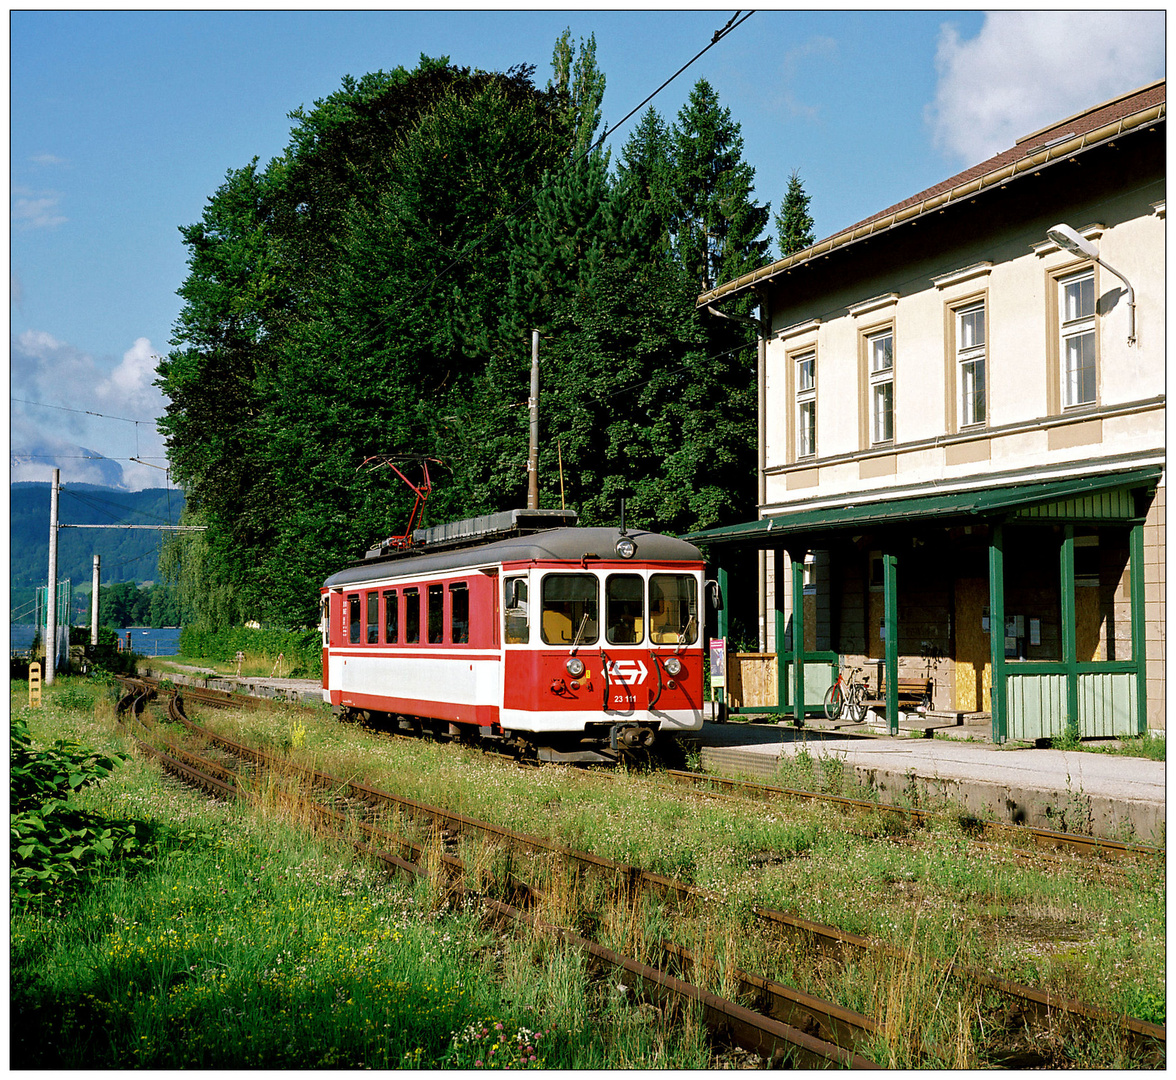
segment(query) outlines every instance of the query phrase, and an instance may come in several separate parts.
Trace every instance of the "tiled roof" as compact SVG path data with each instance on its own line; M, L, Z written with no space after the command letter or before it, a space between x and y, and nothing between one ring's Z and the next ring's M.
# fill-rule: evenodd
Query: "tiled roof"
M1037 170L1142 122L1162 120L1166 114L1166 81L1162 79L1023 137L1011 148L906 199L826 239L770 265L751 271L700 296L696 304L700 307L737 294L776 275L837 248L911 220L995 184L1003 184L1021 174Z
M1026 158L1058 140L1084 135L1151 107L1165 103L1165 80L1160 80L1022 138L1012 147L934 186L912 196L844 230L849 231L907 208Z

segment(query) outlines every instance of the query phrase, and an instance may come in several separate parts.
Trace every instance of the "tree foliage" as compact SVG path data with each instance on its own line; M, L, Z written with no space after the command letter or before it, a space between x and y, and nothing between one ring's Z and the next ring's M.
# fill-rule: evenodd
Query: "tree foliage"
M805 191L798 173L795 169L791 175L787 191L781 202L781 209L774 219L780 255L783 258L807 248L815 242L815 223L809 212L811 197Z
M524 505L531 331L542 333L542 499L549 506L563 498L587 523L614 520L622 489L644 525L675 532L754 513L754 351L744 328L694 312L698 288L764 262L768 208L753 203L753 171L743 162L740 130L703 81L671 128L650 109L626 144L614 176L606 153L593 149L606 80L596 66L594 38L574 46L569 29L555 44L552 81L541 91L528 67L490 74L423 57L417 68L345 79L336 94L290 114L296 125L281 157L230 171L197 224L180 229L190 257L172 351L159 367L159 383L172 402L163 424L174 469L188 491L187 519L209 525L206 534L174 540L161 562L198 620L214 628L251 618L291 625L313 624L320 581L375 541L404 527L414 495L390 470L363 465L383 455L420 455L436 461L429 520L440 521Z

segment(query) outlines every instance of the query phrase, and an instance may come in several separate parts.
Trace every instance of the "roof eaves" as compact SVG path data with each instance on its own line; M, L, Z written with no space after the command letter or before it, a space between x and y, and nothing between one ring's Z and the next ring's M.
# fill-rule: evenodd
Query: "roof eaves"
M1024 174L1047 167L1142 126L1164 120L1166 116L1166 101L1079 135L1038 148L1033 152L914 203L870 219L774 263L747 273L700 295L695 306L701 308L729 299L756 285L836 250L889 230L997 186L1001 187Z

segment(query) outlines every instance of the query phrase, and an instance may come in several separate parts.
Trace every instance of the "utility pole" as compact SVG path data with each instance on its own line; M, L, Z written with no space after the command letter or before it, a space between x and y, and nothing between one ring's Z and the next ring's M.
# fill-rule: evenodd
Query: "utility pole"
M533 329L532 335L531 391L528 403L530 414L530 430L528 464L528 494L527 509L538 510L538 464L539 422L539 330Z
M91 648L96 647L98 642L99 614L100 570L100 554L94 554L93 559L91 630Z
M57 622L56 604L57 586L58 507L60 482L60 470L56 468L53 471L53 481L51 491L48 582L46 613L45 662L44 684L48 685L53 684L55 677Z

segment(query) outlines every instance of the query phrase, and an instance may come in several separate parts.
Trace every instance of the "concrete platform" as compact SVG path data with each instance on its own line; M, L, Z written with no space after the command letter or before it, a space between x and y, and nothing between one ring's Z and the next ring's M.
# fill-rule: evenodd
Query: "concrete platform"
M170 662L166 668L141 664L138 671L146 677L171 680L173 683L229 692L237 692L275 700L309 704L322 704L322 688L319 680L224 676L210 669Z
M910 714L898 737L878 734L881 725L833 725L823 721L798 729L789 722L752 722L706 723L696 738L703 769L725 775L779 783L782 758L807 752L818 771L851 769L857 781L877 793L884 802L966 811L979 817L1122 840L1164 844L1166 802L1165 763L1136 757L1038 748L1024 744L992 744L990 721L985 723L987 734L963 735L964 724L949 728L955 738L922 737L923 718Z

